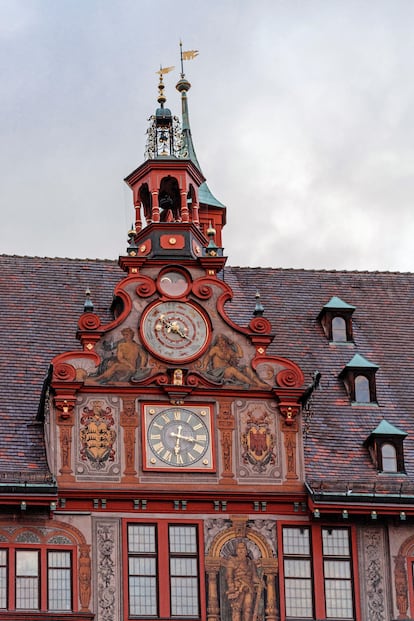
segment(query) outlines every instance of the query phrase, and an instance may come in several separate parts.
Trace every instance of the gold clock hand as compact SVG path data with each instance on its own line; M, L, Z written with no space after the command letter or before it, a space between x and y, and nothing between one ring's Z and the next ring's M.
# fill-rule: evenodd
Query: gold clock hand
M178 433L172 432L171 431L171 436L176 438L191 442L195 442L195 438L188 436L182 435L181 432L182 426L178 426Z
M166 319L164 315L160 315L160 319L161 323L167 327L167 333L172 332L188 340L192 340L186 335L184 330L180 328L177 321L173 321L171 322Z
M176 434L175 435L172 431L171 435L174 437L176 437L176 442L174 448L174 454L177 455L179 454L181 449L180 445L181 433L182 426L180 424L177 429L178 429L178 433Z

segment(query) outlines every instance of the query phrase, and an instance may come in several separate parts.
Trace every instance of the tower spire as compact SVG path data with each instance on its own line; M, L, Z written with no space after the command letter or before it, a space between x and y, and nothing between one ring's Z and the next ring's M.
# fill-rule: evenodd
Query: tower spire
M192 138L189 118L188 101L187 94L191 87L191 83L186 79L184 69L184 61L192 60L199 55L199 50L187 50L183 51L182 41L180 39L180 54L181 72L180 79L176 85L176 89L180 92L182 104L182 135L183 139L182 152L181 156L190 159L196 166L202 172L196 153ZM224 208L224 205L213 196L205 180L199 188L199 197L200 203L219 208Z
M176 89L180 92L182 105L182 122L183 144L183 151L186 151L186 157L192 161L201 172L201 168L197 158L192 138L189 117L187 93L191 89L191 84L185 77L183 61L195 58L198 54L198 50L183 51L182 46L182 42L180 41L181 78L176 85Z

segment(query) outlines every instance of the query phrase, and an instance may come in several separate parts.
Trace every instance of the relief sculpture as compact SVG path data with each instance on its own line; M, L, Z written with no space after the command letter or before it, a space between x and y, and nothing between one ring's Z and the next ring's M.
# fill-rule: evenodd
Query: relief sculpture
M110 341L103 341L99 348L102 350L102 360L96 372L89 375L89 383L94 383L105 384L110 381L115 382L121 382L138 381L148 375L149 371L147 367L147 355L145 351L134 339L134 331L128 327L121 330L122 339Z
M245 542L242 540L237 543L235 553L226 561L226 580L227 584L226 597L231 610L231 621L258 621L259 609L261 601L262 592L264 588L264 582L262 578L259 574L257 564L250 558L248 549Z
M223 334L218 334L207 352L202 359L198 370L208 378L219 383L242 385L243 388L269 389L269 385L261 380L253 370L248 365L243 363L244 354L240 344Z
M253 411L247 413L246 427L242 437L243 452L242 456L244 463L250 463L255 472L264 472L269 464L276 464L276 459L274 449L274 438L271 428L271 423L269 414L265 411L259 416L255 417Z
M278 621L278 609L276 587L276 578L278 570L277 552L268 539L274 536L275 522L248 520L246 516L234 516L228 521L207 520L206 525L206 552L205 563L207 583L207 616L210 621Z
M113 446L116 438L116 433L113 428L115 423L110 406L104 407L104 402L100 401L94 401L91 408L87 407L83 408L81 420L80 438L81 444L81 458L84 460L89 460L92 466L97 469L101 469L106 461L113 461L114 457L114 450Z

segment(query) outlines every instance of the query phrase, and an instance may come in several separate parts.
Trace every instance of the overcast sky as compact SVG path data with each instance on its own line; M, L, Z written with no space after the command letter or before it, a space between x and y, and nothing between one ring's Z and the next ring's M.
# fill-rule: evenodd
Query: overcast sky
M0 58L1 76L0 115L0 202L1 206L0 253L23 255L114 258L125 252L127 232L133 219L132 197L122 179L143 162L148 118L156 108L158 65L176 65L176 71L165 76L167 104L175 114L180 112L180 100L174 86L179 77L179 39L185 49L199 49L199 57L185 64L186 76L192 84L189 99L191 128L199 161L212 193L227 206L227 226L224 232L225 251L231 265L414 271L414 70L414 0L189 0L0 0Z

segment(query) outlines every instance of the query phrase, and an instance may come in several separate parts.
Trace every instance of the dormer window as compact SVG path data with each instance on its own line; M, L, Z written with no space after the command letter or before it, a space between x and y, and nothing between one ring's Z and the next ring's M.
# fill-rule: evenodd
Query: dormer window
M347 335L346 322L344 318L340 316L334 316L332 319L332 341L339 342L345 342L348 340Z
M355 396L354 400L359 403L367 403L371 402L371 393L369 379L364 375L356 375L354 380L355 390Z
M343 379L351 401L355 404L365 404L376 403L377 399L376 394L376 383L375 374L379 367L357 353L338 376Z
M353 338L352 333L352 317L355 307L348 304L334 295L322 309L318 317L321 323L323 329L328 340L334 343L343 343L352 342Z
M370 435L364 443L368 448L372 459L379 472L392 474L405 472L404 461L403 442L407 434L384 419Z
M385 472L398 472L397 461L397 456L396 449L394 445L390 443L384 443L381 447L382 469Z

